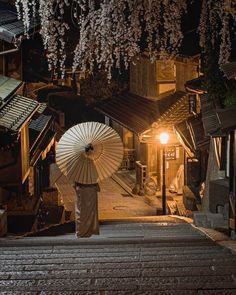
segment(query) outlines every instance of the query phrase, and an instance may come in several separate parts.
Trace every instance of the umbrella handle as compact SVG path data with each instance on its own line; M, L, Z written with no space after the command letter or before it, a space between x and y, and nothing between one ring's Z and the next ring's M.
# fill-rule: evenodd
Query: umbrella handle
M94 150L93 145L90 143L85 146L85 151L86 153L90 151L90 150Z

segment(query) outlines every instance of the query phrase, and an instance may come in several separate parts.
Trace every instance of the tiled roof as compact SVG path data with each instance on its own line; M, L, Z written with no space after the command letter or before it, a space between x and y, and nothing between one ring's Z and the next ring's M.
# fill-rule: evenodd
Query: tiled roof
M15 92L18 87L22 84L22 81L17 80L15 79L0 75L0 105L4 103L9 96Z
M200 114L197 116L196 116L187 120L188 127L191 135L194 146L194 149L197 150L205 147L209 145L209 137L206 136L204 132L203 122Z
M17 17L16 13L12 12L13 11L5 10L1 9L0 12L0 17L1 15L0 21L0 25L3 25L8 23L13 22L17 19Z
M0 39L9 43L14 43L15 39L21 35L24 34L24 25L22 21L17 19L17 14L12 11L8 10L1 9L0 12ZM33 29L40 24L36 20L30 23L29 31L33 30Z
M217 109L212 101L209 101L209 98L207 94L203 94L205 95L201 95L201 106L202 120L204 128L205 134L207 136L211 136L215 137L224 135L226 131L236 129L236 107L232 107L224 109Z
M191 135L187 121L188 120L185 120L175 125L174 128L177 133L179 136L182 144L187 151L190 156L194 156L193 155L195 151L193 140Z
M209 137L206 137L204 131L203 127L203 123L200 115L196 115L198 116L191 117L184 121L175 125L174 127L178 134L180 136L185 148L187 147L187 153L189 148L190 149L192 153L196 153L196 151L207 146L209 143Z
M47 106L47 104L45 103L41 103L38 105L40 105L38 109L37 108L37 112L41 114L46 110Z
M0 109L0 126L9 129L13 131L17 131L25 121L29 119L37 109L39 105L40 104L36 101L19 95L15 95L17 96L12 97L12 99Z
M41 114L38 118L34 119L32 119L29 123L29 128L33 129L33 130L41 132L43 130L44 130L47 125L51 119L51 116L49 116Z
M48 115L40 114L40 116L35 119L31 119L29 123L29 129L30 147L30 151L32 151L35 147L36 144L37 146L37 142L40 137L45 131L45 129L47 133L49 130L50 125L52 117L53 116Z
M223 71L225 75L228 79L234 79L236 76L236 62L231 62L227 63L221 66L221 68Z
M154 125L156 129L160 128L166 130L173 130L173 126L185 120L190 117L189 108L189 104L187 95L182 95L179 99L162 114L157 120Z
M227 132L231 130L235 130L236 128L236 107L229 107L231 108L223 109L217 109L216 112L220 122L220 126L222 134L223 135ZM213 135L214 137L214 134Z
M205 134L207 136L211 135L211 134L216 132L216 131L220 130L220 123L219 118L216 113L216 108L212 100L209 100L209 98L208 94L203 94L200 96L201 106L202 120L204 128Z
M204 85L204 77L203 76L190 80L186 81L185 86L187 91L201 93L206 91L206 89Z
M161 99L162 100L153 101L146 98L142 97L126 92L118 95L106 100L105 102L96 107L97 110L123 126L136 133L136 134L140 134L151 127L153 123L158 121L161 117L163 121L166 118L166 111L171 121L176 120L172 116L168 111L170 109L172 110L175 105L176 104L185 97L185 92L176 92ZM188 111L188 106L186 108Z

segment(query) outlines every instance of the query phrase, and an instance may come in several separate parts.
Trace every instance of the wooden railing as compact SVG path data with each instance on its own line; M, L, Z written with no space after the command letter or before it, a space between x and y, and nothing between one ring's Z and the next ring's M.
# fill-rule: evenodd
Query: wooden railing
M133 149L124 149L124 155L123 160L120 167L120 170L131 170L135 169L135 150Z
M144 189L144 184L147 177L147 165L142 165L140 161L136 161L136 184L139 185L141 191L142 190Z

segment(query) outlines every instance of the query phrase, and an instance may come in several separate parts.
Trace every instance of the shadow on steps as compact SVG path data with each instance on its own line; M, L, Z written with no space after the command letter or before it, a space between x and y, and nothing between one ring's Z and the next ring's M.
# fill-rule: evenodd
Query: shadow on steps
M32 237L45 236L58 236L70 233L74 233L75 231L75 222L73 221L67 223L55 225L49 227L41 230L37 232L29 233L24 236L28 237Z

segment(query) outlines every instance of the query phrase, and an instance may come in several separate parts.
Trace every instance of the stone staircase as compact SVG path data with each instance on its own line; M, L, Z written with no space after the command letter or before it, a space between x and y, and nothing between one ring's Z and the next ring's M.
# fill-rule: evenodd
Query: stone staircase
M152 218L141 218L135 222L109 222L101 226L100 236L94 236L90 238L76 239L74 234L65 234L60 236L34 237L17 239L9 238L0 240L0 294L25 294L29 295L38 294L86 294L93 295L97 294L112 295L138 294L143 295L195 295L236 294L236 254L214 242L185 221L173 216L163 216Z

